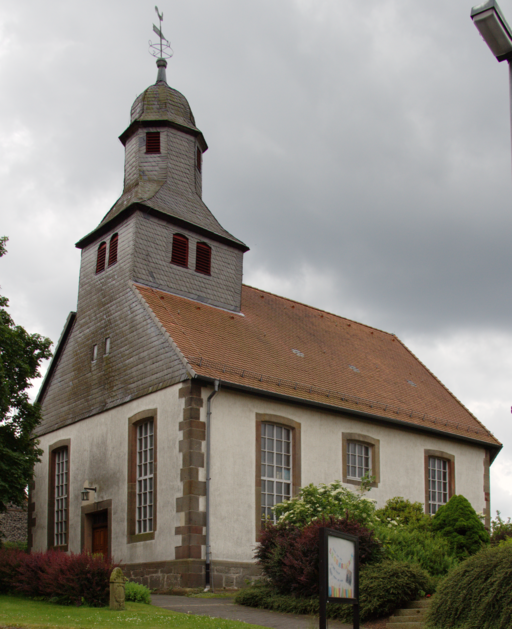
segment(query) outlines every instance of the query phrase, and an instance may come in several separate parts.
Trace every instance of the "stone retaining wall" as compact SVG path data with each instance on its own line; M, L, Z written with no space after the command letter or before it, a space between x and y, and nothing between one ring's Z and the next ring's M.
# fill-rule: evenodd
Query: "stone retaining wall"
M0 531L2 535L2 541L15 542L27 542L27 508L22 508L11 505L9 505L6 512L0 514Z

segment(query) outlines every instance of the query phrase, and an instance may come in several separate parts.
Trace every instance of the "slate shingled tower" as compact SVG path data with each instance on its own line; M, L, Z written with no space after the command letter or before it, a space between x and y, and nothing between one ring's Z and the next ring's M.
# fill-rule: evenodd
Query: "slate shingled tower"
M40 434L188 378L178 357L170 355L171 349L158 338L159 332L149 324L147 311L142 308L130 282L134 282L236 312L241 310L243 254L248 248L221 226L202 200L202 156L207 147L203 134L197 127L188 101L180 92L168 86L160 59L157 82L137 97L131 109L130 125L119 138L125 147L124 191L122 195L95 229L77 243L82 252L77 312L71 315L51 371L38 396L44 407L44 420L39 429ZM176 235L187 245L187 260L173 265L173 248ZM210 255L209 274L200 265L200 247ZM97 357L91 361L91 352L97 352ZM106 338L111 347L105 351ZM113 237L116 250L113 258Z

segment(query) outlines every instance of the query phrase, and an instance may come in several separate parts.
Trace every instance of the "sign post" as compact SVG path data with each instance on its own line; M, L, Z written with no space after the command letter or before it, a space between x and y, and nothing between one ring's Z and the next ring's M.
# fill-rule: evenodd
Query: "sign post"
M358 537L325 528L320 528L320 563L319 567L320 605L320 629L327 629L327 604L353 604L353 629L359 629L359 586Z

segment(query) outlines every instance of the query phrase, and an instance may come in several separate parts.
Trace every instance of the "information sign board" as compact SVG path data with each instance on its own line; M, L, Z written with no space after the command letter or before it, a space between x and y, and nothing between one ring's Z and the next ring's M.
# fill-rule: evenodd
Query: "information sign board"
M320 528L320 564L319 568L320 588L320 629L327 629L326 611L328 604L353 604L354 629L359 629L359 603L358 580L359 573L358 558L358 538L332 529Z

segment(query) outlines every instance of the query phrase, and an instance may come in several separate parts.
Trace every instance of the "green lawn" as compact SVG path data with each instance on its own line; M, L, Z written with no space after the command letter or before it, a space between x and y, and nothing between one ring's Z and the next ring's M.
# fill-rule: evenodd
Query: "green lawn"
M194 616L170 611L149 605L127 602L125 611L115 611L105 608L72 607L56 605L44 602L38 602L23 598L1 595L0 600L0 627L20 627L30 629L47 629L51 628L72 629L86 629L90 628L113 629L132 627L147 629L166 627L172 629L264 629L259 626L240 622L202 616Z

